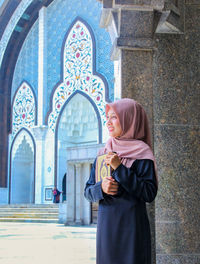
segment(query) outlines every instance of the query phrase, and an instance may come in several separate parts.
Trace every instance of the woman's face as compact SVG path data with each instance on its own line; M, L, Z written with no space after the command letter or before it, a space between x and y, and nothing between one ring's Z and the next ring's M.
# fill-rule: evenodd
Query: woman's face
M109 132L109 135L112 137L119 137L122 133L122 131L120 123L118 118L116 114L112 108L110 108L107 114L107 120L106 124Z

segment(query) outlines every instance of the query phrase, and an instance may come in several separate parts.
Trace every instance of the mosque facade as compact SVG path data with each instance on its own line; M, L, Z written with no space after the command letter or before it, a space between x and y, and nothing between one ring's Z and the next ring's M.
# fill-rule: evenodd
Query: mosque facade
M71 189L78 193L82 190L99 147L107 139L107 132L105 128L105 114L104 110L106 102L113 101L116 95L114 91L114 62L110 60L111 41L108 32L98 26L101 12L101 4L96 1L84 1L53 1L47 6L42 6L38 12L38 16L32 25L23 42L17 56L12 78L10 104L11 105L10 132L8 140L8 158L7 187L1 193L0 202L15 204L34 203L39 204L52 203L52 190L55 185L62 192L61 202L68 200L69 205ZM73 208L74 214L69 220L79 222L90 223L90 209L85 201L88 217L74 217L76 209ZM29 19L25 7L30 1L23 1L16 10L25 19ZM75 163L86 168L84 175L76 175L80 169L75 168ZM70 155L70 148L75 148L77 153L81 152L79 159ZM84 178L77 190L75 181L77 177ZM23 30L18 26L13 28L10 21L10 30L18 31ZM2 50L6 50L6 45L2 44ZM80 196L76 203L78 207L80 203ZM89 148L91 153L87 154ZM70 177L68 175L71 168ZM73 203L75 198L71 198Z
M199 46L200 42L200 0L45 0L0 0L0 204L26 203L45 204L52 204L52 189L56 186L62 193L60 205L63 213L63 223L68 224L90 224L94 222L96 207L84 199L83 194L85 183L89 176L90 170L98 151L109 137L105 127L105 104L120 98L132 98L140 102L146 110L151 126L153 148L157 163L159 179L159 190L155 202L147 206L152 229L153 258L152 263L163 264L191 263L195 264L200 263L199 240L200 235L199 224L199 150L200 74Z

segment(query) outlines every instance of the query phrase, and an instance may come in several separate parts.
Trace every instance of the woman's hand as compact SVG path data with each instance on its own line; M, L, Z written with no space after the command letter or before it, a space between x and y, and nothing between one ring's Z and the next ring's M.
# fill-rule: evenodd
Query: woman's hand
M118 191L118 187L119 185L110 175L109 177L105 177L102 182L101 185L103 192L110 195L116 195Z
M121 164L121 161L117 154L112 152L110 152L106 155L105 162L106 164L111 166L114 170Z

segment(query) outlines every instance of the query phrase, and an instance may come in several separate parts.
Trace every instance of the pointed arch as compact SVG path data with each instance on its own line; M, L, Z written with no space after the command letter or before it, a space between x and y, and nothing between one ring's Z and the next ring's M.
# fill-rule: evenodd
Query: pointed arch
M19 130L19 129L23 127L30 128L36 125L37 115L36 97L32 88L26 81L23 81L15 93L13 100L12 107L12 136L14 137Z
M11 201L11 193L12 175L12 164L13 160L16 155L16 153L20 146L23 142L23 140L25 140L27 145L28 146L30 151L32 151L33 155L33 185L32 198L33 204L35 201L35 177L36 159L36 146L35 141L32 135L29 130L25 128L21 128L16 134L12 142L10 149L10 160L9 179L9 204Z
M55 168L54 175L55 175L54 182L55 186L57 186L57 182L58 166L58 134L59 126L62 115L65 110L67 106L76 95L80 95L84 97L86 99L93 109L96 116L96 118L98 126L98 137L97 139L99 143L102 143L102 128L101 117L97 107L93 100L86 94L84 92L77 90L67 99L61 111L57 120L55 131L55 163L54 170ZM80 118L80 113L76 112L79 116Z
M65 102L59 114L56 125L55 130L55 137L57 140L58 127L60 120L61 117L64 110L66 106L76 94L79 94L85 97L91 104L92 105L97 117L98 125L98 142L101 143L102 143L102 122L100 114L98 109L96 105L93 100L92 100L90 96L89 96L83 92L79 90L77 90L72 94L71 94Z
M92 30L85 20L79 17L77 17L71 25L69 29L63 42L62 53L61 61L63 62L62 69L62 79L60 83L55 88L52 94L51 105L51 111L48 116L48 124L50 128L54 131L56 126L57 120L62 109L66 101L74 92L78 90L89 96L90 98L95 104L101 117L102 123L104 125L106 120L105 115L105 107L106 101L109 101L108 96L108 85L106 79L100 74L96 72L96 56L95 52L96 48L95 39Z

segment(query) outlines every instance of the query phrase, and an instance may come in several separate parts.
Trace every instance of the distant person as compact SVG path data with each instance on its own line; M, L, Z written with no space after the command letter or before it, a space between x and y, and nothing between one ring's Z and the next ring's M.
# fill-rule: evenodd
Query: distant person
M54 186L53 193L53 203L59 203L60 201L60 194L63 192L61 192L55 187Z
M106 105L106 110L107 126L110 136L105 146L100 152L92 167L90 177L86 184L85 191L85 197L92 202L99 202L97 229L97 251L96 264L151 264L151 235L149 222L146 207L146 202L151 203L155 198L157 193L158 183L155 162L151 147L150 134L147 117L143 107L137 102L131 99L126 98ZM99 166L100 155L105 155L104 161L112 170L110 176L105 176L99 179Z

